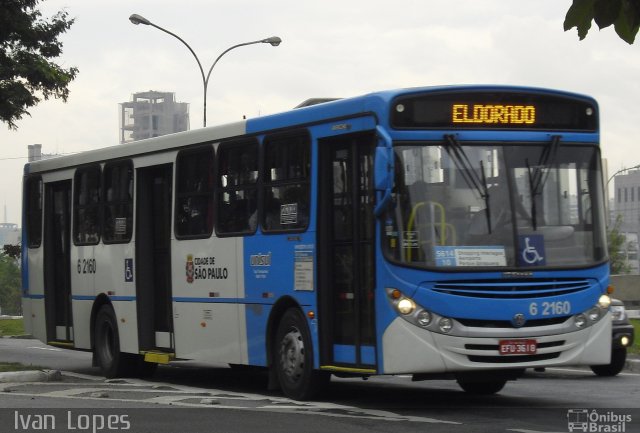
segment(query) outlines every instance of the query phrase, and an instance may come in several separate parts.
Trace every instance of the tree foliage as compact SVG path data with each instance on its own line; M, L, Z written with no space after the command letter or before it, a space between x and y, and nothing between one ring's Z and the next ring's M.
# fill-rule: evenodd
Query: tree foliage
M573 0L573 4L569 9L565 17L564 26L565 31L576 27L580 41L584 39L591 28L593 20L601 30L602 29L613 25L618 36L629 44L633 44L640 25L640 0Z
M627 242L625 236L620 231L620 226L622 222L622 217L618 215L614 224L607 232L608 249L610 265L610 273L614 275L627 274L630 272L630 267L627 258L626 249L627 251Z
M29 114L28 109L39 103L42 99L59 98L66 102L69 94L68 86L78 73L78 69L74 67L64 68L51 60L62 55L62 44L58 38L70 28L75 20L69 19L67 11L61 11L48 20L41 19L41 12L35 9L40 0L0 0L0 121L7 123L10 129L17 129L16 121Z
M17 260L3 253L0 253L0 307L2 310L2 314L15 315L21 314L21 275L19 266Z

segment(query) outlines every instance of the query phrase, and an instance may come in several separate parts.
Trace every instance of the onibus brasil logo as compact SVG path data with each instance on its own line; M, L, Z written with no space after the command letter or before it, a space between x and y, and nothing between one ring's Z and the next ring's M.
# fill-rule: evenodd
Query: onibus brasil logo
M593 433L599 432L608 433L626 433L627 427L632 421L632 416L628 414L619 414L609 410L603 413L596 410L580 409L570 409L567 413L568 428L569 432L579 431Z

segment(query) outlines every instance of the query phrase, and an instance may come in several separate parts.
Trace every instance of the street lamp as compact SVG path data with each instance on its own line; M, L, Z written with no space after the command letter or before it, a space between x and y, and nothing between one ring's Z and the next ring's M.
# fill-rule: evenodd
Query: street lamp
M207 117L206 112L207 90L209 79L213 69L222 56L228 52L236 48L249 45L261 43L267 43L274 47L279 45L282 41L280 37L274 36L259 40L242 43L232 46L221 53L212 64L206 76L205 75L202 65L198 57L191 47L179 36L155 24L138 14L132 14L129 18L132 24L139 25L137 24L149 25L158 29L176 38L186 46L194 57L200 70L203 82L204 94L203 113L203 126L206 126L206 121Z
M617 175L623 172L635 169L640 168L640 164L639 164L632 167L621 169L617 171L611 176L609 178L607 181L606 185L608 186L608 185L613 178Z

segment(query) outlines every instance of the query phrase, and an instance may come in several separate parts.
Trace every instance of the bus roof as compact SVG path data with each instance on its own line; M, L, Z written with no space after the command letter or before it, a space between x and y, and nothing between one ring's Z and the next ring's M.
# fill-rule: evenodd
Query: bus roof
M454 91L512 91L550 94L572 98L588 99L597 105L593 98L579 94L549 89L519 86L491 85L449 85L441 86L407 88L375 92L360 96L340 99L328 98L311 98L294 109L283 112L246 120L151 138L123 144L27 163L24 170L25 174L50 171L104 161L160 152L169 149L177 149L200 143L214 142L247 134L258 134L262 132L307 125L319 122L371 113L378 117L380 123L387 124L390 102L396 97L413 94Z

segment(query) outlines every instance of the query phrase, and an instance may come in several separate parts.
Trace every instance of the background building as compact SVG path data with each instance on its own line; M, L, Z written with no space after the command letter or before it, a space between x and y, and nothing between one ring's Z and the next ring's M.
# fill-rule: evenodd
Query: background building
M120 144L142 139L160 136L167 134L189 130L189 104L176 102L174 93L166 92L149 91L133 94L132 101L119 104L120 110Z
M625 254L632 273L636 274L640 273L640 263L638 257L638 236L640 232L640 170L633 170L625 173L617 175L613 178L614 182L614 195L613 206L615 210L613 218L621 217L621 221L619 229L620 233L624 235L627 240Z
M20 229L17 224L9 223L0 223L0 251L3 246L9 244L14 245L18 245L21 241L21 233Z

